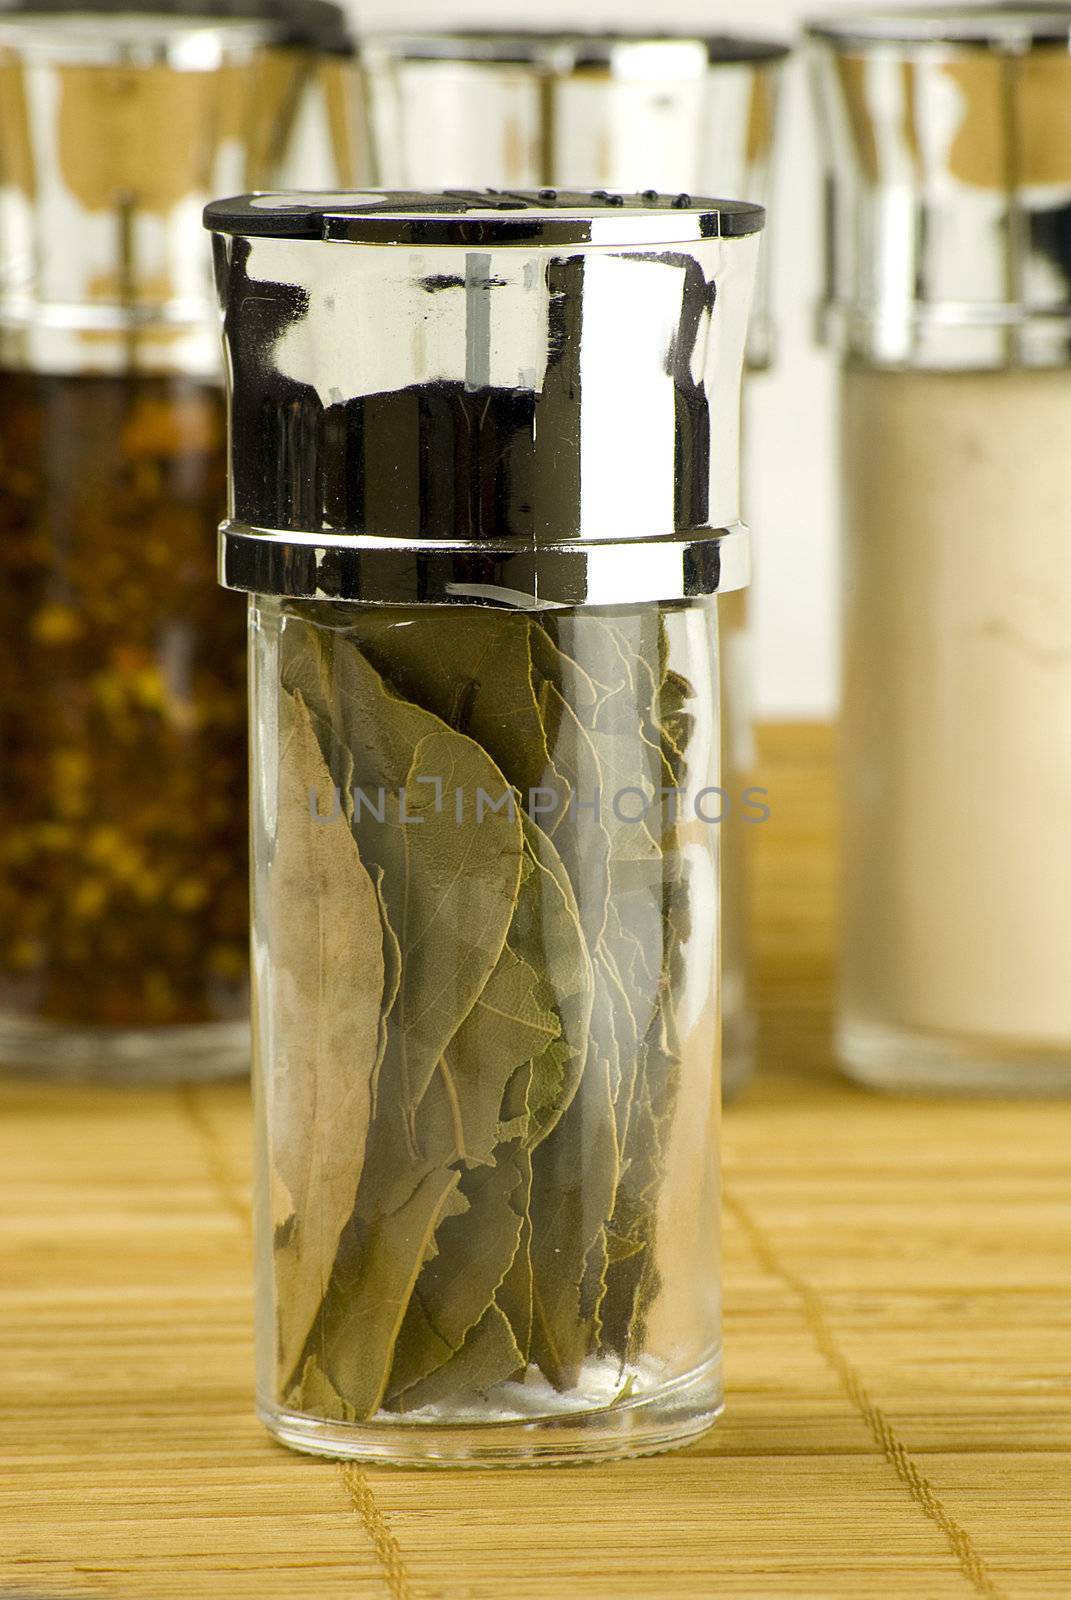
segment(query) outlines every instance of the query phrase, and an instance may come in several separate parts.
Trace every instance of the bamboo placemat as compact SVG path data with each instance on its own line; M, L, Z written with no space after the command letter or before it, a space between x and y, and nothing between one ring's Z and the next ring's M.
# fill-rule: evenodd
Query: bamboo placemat
M706 1440L683 1453L602 1468L490 1473L363 1471L296 1457L270 1443L251 1414L248 1101L241 1086L155 1093L49 1090L10 1080L0 1090L0 1350L0 1595L318 1600L370 1596L404 1600L603 1600L725 1596L936 1600L1071 1595L1071 1107L881 1100L841 1084L829 1068L827 998L832 899L829 734L814 728L769 730L762 762L775 816L759 833L763 1078L725 1120L728 1415Z

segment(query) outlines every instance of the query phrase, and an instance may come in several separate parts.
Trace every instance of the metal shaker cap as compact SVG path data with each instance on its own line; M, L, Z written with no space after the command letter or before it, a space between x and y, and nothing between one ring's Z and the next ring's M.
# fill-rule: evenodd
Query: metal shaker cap
M364 36L362 51L387 49L397 58L463 61L478 63L540 64L550 71L588 67L624 67L633 77L660 71L664 62L676 61L679 71L691 72L694 57L704 65L784 59L789 47L769 38L624 30L586 31L544 28L493 29L463 28L422 28L374 30Z
M256 195L210 204L204 218L213 232L230 383L231 505L222 536L222 582L255 592L387 603L483 603L524 608L678 598L746 583L746 537L738 526L739 388L762 209L753 204L671 196L539 191Z
M176 41L195 24L205 29L232 25L246 23L249 37L284 46L338 52L353 50L342 8L331 0L16 0L0 5L0 25L5 43L31 44L54 55L115 61L118 55L162 58L170 54Z
M829 203L825 333L848 353L879 365L953 369L1065 365L1071 355L1071 4L931 6L886 13L863 13L810 25L817 104L826 147Z
M53 371L185 371L215 376L218 366L209 253L196 223L206 200L222 189L275 180L298 114L310 62L323 50L341 48L342 12L328 0L23 0L0 10L0 357L6 365Z
M646 187L743 197L764 204L769 198L783 63L788 47L773 40L736 35L546 29L423 29L364 33L360 50L378 184L436 189L458 185L534 189L547 185L625 190ZM755 367L769 364L774 343L767 241L763 247L749 331L749 363Z

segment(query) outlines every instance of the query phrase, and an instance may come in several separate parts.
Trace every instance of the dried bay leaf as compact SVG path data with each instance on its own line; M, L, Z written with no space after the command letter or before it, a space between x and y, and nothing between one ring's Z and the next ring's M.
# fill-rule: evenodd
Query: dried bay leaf
M636 1051L654 1001L651 981L629 988L621 968L630 951L620 928L622 917L630 918L627 940L662 947L661 849L645 824L624 821L614 813L612 799L628 775L617 770L628 745L636 761L647 758L636 719L636 738L590 732L554 684L546 684L544 697L556 721L556 757L581 798L601 793L603 802L599 813L578 811L562 841L573 879L582 908L592 900L596 908L584 923L596 968L595 1043L611 1072L611 1089L616 1102L624 1089L624 1117L636 1069ZM627 904L616 883L626 861L630 878ZM586 886L596 872L591 892Z
M407 1201L416 1185L433 1172L457 1168L460 1175L458 1133L450 1097L440 1075L436 1074L414 1116L410 1115L397 1088L396 1066L389 1054L385 1064L376 1116L372 1124L356 1209L369 1223L394 1213ZM462 1209L465 1201L459 1191L450 1198L449 1209Z
M343 1236L328 1289L306 1348L306 1368L311 1357L354 1418L370 1416L382 1400L404 1315L420 1271L434 1251L435 1230L445 1218L467 1211L468 1203L458 1188L460 1175L453 1165L457 1152L446 1096L435 1083L418 1113L415 1152L412 1145L414 1132L401 1099L388 1057L354 1213ZM359 1335L364 1353L360 1360L351 1345Z
M497 1304L492 1303L451 1360L398 1396L396 1409L401 1412L410 1412L452 1400L463 1405L476 1397L482 1397L515 1374L525 1363L524 1353L518 1345L508 1318Z
M511 1376L521 1379L530 1357L533 1308L533 1276L531 1256L532 1225L531 1220L532 1159L530 1149L521 1144L511 1150L510 1161L517 1169L519 1180L510 1198L510 1204L519 1212L521 1223L517 1248L507 1273L496 1292L495 1303L509 1321L514 1341L521 1358Z
M382 871L382 894L402 955L401 983L390 1023L407 1105L415 1107L435 1071L446 1046L482 991L502 952L517 897L522 859L522 825L515 808L486 812L478 825L457 826L454 793L460 790L471 811L480 790L497 801L509 788L493 761L473 740L447 727L437 716L397 696L346 636L331 639L331 660L323 669L327 720L343 748L352 753L358 787L375 795L383 788L385 819L381 823L370 808L354 809L353 828L364 858Z
M603 804L599 812L578 812L562 842L571 875L583 918L585 907L592 906L584 924L596 969L595 1004L592 1027L595 1050L608 1064L615 1102L624 1087L625 1107L636 1071L636 1053L645 1023L654 1003L650 983L630 990L622 976L621 961L625 953L619 925L626 908L637 931L629 935L662 946L661 850L645 827L622 821L614 815L603 759L610 736L589 733L554 684L547 684L545 699L554 712L557 729L556 755L578 794L588 799L602 790ZM641 862L647 866L648 892L630 892L628 907L615 889L620 863Z
M660 1286L657 1258L657 1213L681 1071L681 1047L676 1028L677 993L684 976L684 952L690 925L688 881L679 844L679 825L675 822L665 836L664 908L665 938L659 1006L643 1045L643 1067L623 1142L621 1181L611 1225L612 1251L607 1273L607 1290L601 1310L604 1342L626 1363L642 1350L647 1311ZM666 671L669 654L663 621L659 657L662 684L654 715L675 784L685 777L686 746L691 734L690 719L679 724L683 744L680 748L664 731L662 715L678 716L693 692L685 680Z
M678 1048L670 1057L652 1049L651 1038L673 998L683 941L669 917L670 895L680 894L676 815L671 807L646 839L621 837L620 818L610 814L605 823L611 838L607 921L595 949L603 996L602 1033L615 1035L617 1051L611 1072L620 1161L613 1214L588 1253L580 1291L581 1313L591 1320L592 1336L625 1359L635 1354L645 1308L656 1287L655 1218L664 1162L653 1101L664 1092L671 1111L680 1067ZM599 770L610 787L623 784L653 794L677 783L682 763L674 764L662 732L660 691L666 679L669 652L664 620L649 613L614 622L593 617L549 619L563 653L582 650L590 678L609 688L594 707L578 710ZM671 695L689 687L682 680L671 684Z
M559 1019L559 1039L549 1041L540 1053L533 1052L529 1096L530 1127L525 1141L530 1149L547 1135L565 1113L578 1086L589 1049L591 1020L595 997L595 971L581 925L579 910L566 867L552 839L526 815L523 819L524 849L532 870L519 896L509 939L533 971L540 974L548 1005L552 1005Z
M605 823L605 805L592 807L605 783L594 746L575 713L553 681L543 679L540 689L540 708L552 738L556 766L564 775L570 793L578 802L557 837L558 848L572 884L582 928L590 950L594 950L605 928L610 894L611 838Z
M533 1155L532 1224L533 1315L532 1355L550 1381L562 1390L575 1386L583 1361L598 1343L597 1311L598 1293L590 1284L589 1259L600 1257L602 1233L612 1212L619 1168L613 1096L620 1076L620 1026L629 1009L605 937L610 909L612 843L603 806L595 809L577 807L556 837L577 904L577 914L591 957L593 979L588 1048L578 1089L565 1114ZM592 801L606 782L592 740L556 681L542 680L540 699L555 760L579 801ZM554 661L561 676L563 659L559 651Z
M463 1375L469 1362L459 1360L462 1346L500 1291L523 1365L527 1358L532 1312L529 1205L532 1163L525 1147L538 1142L564 1113L579 1081L591 1007L592 973L567 875L548 837L524 817L525 863L507 943L494 973L445 1053L443 1073L457 1117L459 1153L467 1163L490 1163L462 1175L461 1188L471 1204L457 1224L448 1219L438 1228L436 1257L423 1270L399 1338L390 1392L397 1397L448 1361ZM545 1075L539 1079L541 1095L532 1105L507 1103L506 1089L527 1063L545 1064L553 1052L558 1066L550 1095ZM503 1117L514 1114L524 1143L503 1143Z
M672 787L674 775L662 749L661 728L658 715L658 701L663 672L663 641L665 637L665 620L662 614L646 608L629 616L627 628L623 621L612 622L601 619L604 646L617 661L616 693L604 701L597 710L593 726L599 731L633 736L637 733L648 748L649 775L652 780L660 776L662 785Z
M412 951L403 941L402 984L389 1029L389 1046L379 1088L379 1108L351 1234L364 1245L359 1265L340 1259L322 1317L323 1371L357 1416L367 1413L372 1387L360 1388L359 1373L346 1347L359 1329L365 1342L365 1366L376 1372L376 1406L383 1400L388 1368L399 1367L398 1388L422 1378L458 1352L469 1328L482 1316L513 1260L524 1213L496 1203L494 1183L503 1181L499 1165L486 1169L491 1185L463 1177L455 1167L467 1157L466 1117L471 1117L469 1090L487 1091L487 1077L478 1067L496 1068L496 1045L507 999L520 1006L521 1059L558 1029L557 1019L536 1005L527 989L514 992L487 983L496 1012L465 1020L459 1038L471 1029L475 1061L466 1061L463 1046L455 1046L455 1072L436 1072L413 1107L405 1057L405 964ZM394 1318L366 1316L361 1323L346 1307L346 1299L367 1296L380 1288L373 1276L415 1203L404 1195L416 1175L429 1198L437 1195L434 1184L456 1184L455 1192L445 1197L422 1244L416 1274L396 1273L392 1283ZM511 976L522 964L505 948L495 971ZM490 1106L490 1142L495 1139L504 1081ZM458 1305L471 1304L469 1315L451 1309L450 1293ZM466 1084L465 1067L471 1068L474 1085ZM428 753L421 745L416 761Z
M311 1354L306 1358L302 1371L300 1381L291 1391L289 1400L296 1410L328 1420L351 1422L356 1420L353 1410L341 1397L323 1371L315 1354Z
M278 1319L278 1361L284 1375L293 1370L322 1300L340 1236L353 1207L362 1167L370 1119L374 1076L380 1056L380 1021L385 981L384 942L375 887L344 821L321 824L310 813L310 792L327 785L329 776L304 703L284 693L280 701L280 749L277 827L267 886L268 914L272 931L271 1026L276 1045L270 1081L273 1179L292 1207L290 1219L282 1219L274 1265Z
M498 1141L503 1097L515 1070L545 1051L560 1035L558 1015L542 1004L541 993L545 988L536 971L507 946L484 990L444 1053L442 1068L458 1105L460 1157L470 1164L490 1163Z
M625 1362L635 1357L641 1348L646 1312L659 1286L657 1262L657 1209L666 1163L673 1112L679 1093L681 1056L673 1025L672 1009L668 1000L645 1043L644 1069L634 1107L611 1229L617 1242L618 1258L608 1266L607 1291L602 1310L604 1340Z
M595 1345L592 1319L581 1298L588 1257L613 1211L618 1172L617 1138L608 1064L593 1051L588 1056L578 1089L564 1116L534 1152L531 1213L533 1290L532 1354L549 1381L562 1391L575 1386L583 1361Z
M526 1064L525 1072L524 1109L512 1115L503 1108L503 1119L499 1129L499 1138L522 1137L529 1149L533 1149L561 1118L573 1096L585 1058L585 1052L579 1054L560 1038L548 1046L541 1056Z
M692 685L678 673L670 670L662 682L659 693L659 725L662 733L663 747L674 774L674 781L678 786L683 780L686 756L694 729L694 718L687 708L695 698L695 691Z
M445 1219L438 1228L436 1256L423 1266L401 1329L387 1397L395 1398L454 1358L491 1305L512 1264L520 1242L527 1197L524 1169L511 1159L512 1147L503 1150L495 1164L465 1172L459 1180L468 1205L463 1216Z
M533 670L537 682L553 683L567 702L586 725L590 724L600 702L613 692L613 685L597 682L587 669L591 666L587 649L571 655L559 644L560 614L549 613L534 620L530 651ZM580 654L584 657L584 667L580 663Z
M366 1420L379 1409L386 1389L397 1337L431 1238L460 1177L450 1168L435 1168L420 1179L407 1199L396 1210L368 1218L358 1209L342 1234L329 1288L310 1338L309 1355L315 1355L318 1367L355 1420Z
M389 1038L389 1020L401 986L402 958L401 947L390 921L383 890L383 868L377 868L375 874L375 886L383 938L384 986L379 1028L376 1068L372 1086L372 1105L374 1114L378 1091L379 1074L385 1057Z
M528 616L480 607L456 607L445 616L436 608L365 610L354 615L349 632L368 659L397 692L437 714L447 724L477 740L524 800L534 789L552 789L561 799L550 830L557 826L569 797L566 781L556 769L547 742L533 683L532 642L543 636Z
M418 1104L450 1041L479 1000L502 955L519 892L523 849L521 822L518 814L487 814L479 825L458 828L449 804L437 805L432 786L420 781L429 774L440 781L446 794L476 795L478 787L495 794L503 792L503 779L484 752L470 739L447 729L427 733L415 748L407 788L417 796L407 803L411 821L401 826L405 868L399 879L385 881L386 898L402 952L401 984L393 1017L402 1069L402 1091L409 1105Z
M613 621L601 614L563 612L549 616L545 625L556 635L559 659L568 661L572 650L582 651L585 668L605 687L593 703L586 703L583 696L572 698L561 682L557 685L592 741L609 814L608 827L622 821L613 808L615 796L622 807L626 802L625 791L642 790L656 819L662 813L661 790L670 777L654 724L653 711L658 657L659 623L657 614L646 607ZM614 857L650 860L657 856L659 824L646 820L626 823L615 841ZM638 810L639 796L632 792L627 795L630 816Z

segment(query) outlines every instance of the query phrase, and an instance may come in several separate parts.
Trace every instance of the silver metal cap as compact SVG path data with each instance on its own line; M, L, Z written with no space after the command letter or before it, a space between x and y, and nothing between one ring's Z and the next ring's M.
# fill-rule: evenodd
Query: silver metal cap
M840 348L874 364L938 369L1061 366L1071 359L1071 4L932 7L848 17L810 25L816 99L827 151L829 199L827 281L823 331Z
M360 45L379 184L392 187L433 189L468 185L532 189L545 185L632 190L654 185L661 190L737 196L765 204L768 200L781 74L788 48L772 40L736 36L546 30L426 29L368 34ZM754 367L769 363L773 340L764 244L749 334L749 360Z
M221 189L277 181L315 51L332 38L327 29L337 8L316 0L153 0L149 8L138 0L25 0L0 10L0 356L5 365L52 371L184 371L217 375L218 355L209 254L197 223L206 200Z
M222 582L249 591L387 603L483 603L529 607L679 598L747 582L746 538L738 527L739 391L762 208L742 202L546 190L535 193L483 192L253 195L209 205L230 379L231 506L222 541Z

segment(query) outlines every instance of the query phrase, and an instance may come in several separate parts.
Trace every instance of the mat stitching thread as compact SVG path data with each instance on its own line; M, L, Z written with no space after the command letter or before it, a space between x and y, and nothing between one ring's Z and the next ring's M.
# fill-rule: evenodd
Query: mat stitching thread
M250 1205L244 1190L233 1178L225 1148L200 1101L197 1089L191 1085L179 1087L178 1096L183 1110L199 1139L209 1175L225 1208L241 1223L244 1232L251 1233L252 1229Z
M878 1405L870 1397L859 1375L840 1349L818 1293L800 1276L783 1264L758 1223L741 1200L726 1188L723 1192L724 1207L737 1218L763 1268L786 1285L797 1297L818 1351L837 1376L854 1408L858 1411L876 1443L917 1505L944 1535L959 1566L975 1590L987 1600L1007 1600L1006 1592L997 1585L967 1532L948 1511Z
M386 1518L377 1503L370 1483L356 1463L338 1463L340 1474L350 1502L359 1517L381 1567L385 1583L392 1600L417 1600L400 1548ZM222 1202L230 1213L238 1218L246 1232L251 1232L250 1208L243 1189L234 1179L225 1148L192 1085L179 1089L179 1100L186 1117L198 1136L207 1169Z
M367 1477L357 1463L339 1463L341 1475L352 1505L359 1516L380 1562L392 1600L417 1600L400 1548L386 1518L379 1507Z

